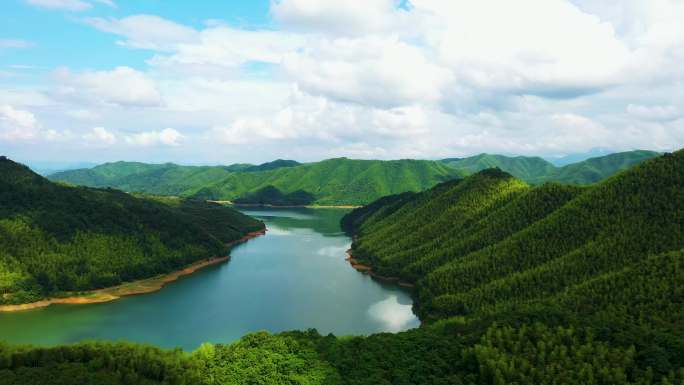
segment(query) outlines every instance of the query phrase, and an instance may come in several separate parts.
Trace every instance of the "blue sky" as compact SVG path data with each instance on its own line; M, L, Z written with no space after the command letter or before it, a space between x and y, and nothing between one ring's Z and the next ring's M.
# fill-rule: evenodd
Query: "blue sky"
M277 158L292 158L305 161L341 156L360 158L433 158L462 156L485 152L558 157L599 148L613 152L638 148L669 151L684 145L684 4L676 0L529 0L511 1L390 0L340 1L327 0L187 1L173 0L7 0L0 5L0 153L22 160L63 162L129 160L189 163L262 162Z
M30 49L7 50L0 55L0 65L6 68L17 65L39 66L48 71L56 67L65 66L75 69L108 69L114 64L128 66L139 69L145 69L145 61L149 56L149 52L133 50L116 45L117 36L94 31L92 27L82 21L92 17L117 18L138 14L152 14L200 29L211 19L222 20L230 24L250 29L272 27L268 0L252 0L248 1L228 0L224 1L214 0L199 2L176 0L140 0L116 1L116 7L96 3L89 9L76 13L66 10L31 6L22 0L5 0L1 6L0 22L2 38L27 41L35 45Z

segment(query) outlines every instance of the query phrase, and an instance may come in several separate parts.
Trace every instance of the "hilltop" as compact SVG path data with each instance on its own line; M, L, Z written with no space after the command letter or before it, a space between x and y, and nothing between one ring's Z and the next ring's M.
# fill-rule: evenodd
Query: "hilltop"
M230 170L222 166L208 166L148 165L142 168L136 163L116 163L102 165L89 170L78 170L55 174L49 177L54 180L97 187L111 187L129 191L166 195L174 195L213 200L238 200L244 203L347 205L365 204L384 195L410 191L421 191L443 181L460 176L459 172L435 161L410 160L386 161L339 158L312 163L301 164L291 161L279 160L259 166L255 169Z
M512 157L500 155L482 154L465 158L448 158L440 161L458 170L467 176L488 168L498 168L528 183L535 184L540 184L551 181L567 184L587 185L598 182L620 171L660 155L658 152L641 150L636 150L595 157L558 167L542 158L521 156Z

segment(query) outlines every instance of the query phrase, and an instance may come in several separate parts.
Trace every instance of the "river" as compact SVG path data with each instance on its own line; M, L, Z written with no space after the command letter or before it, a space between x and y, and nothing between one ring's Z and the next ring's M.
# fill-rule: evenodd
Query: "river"
M175 282L155 293L129 297L108 303L84 305L53 305L45 308L13 313L0 313L0 341L20 344L51 345L96 339L121 340L149 343L168 348L179 347L192 351L204 342L225 343L234 341L247 333L260 330L275 332L297 329L317 328L322 334L349 335L364 335L384 331L396 332L419 326L419 322L411 311L411 298L408 292L393 285L380 283L351 268L344 257L351 240L340 231L339 220L346 211L339 209L303 209L244 209L245 213L264 220L268 230L266 235L251 240L234 248L229 262L209 267Z

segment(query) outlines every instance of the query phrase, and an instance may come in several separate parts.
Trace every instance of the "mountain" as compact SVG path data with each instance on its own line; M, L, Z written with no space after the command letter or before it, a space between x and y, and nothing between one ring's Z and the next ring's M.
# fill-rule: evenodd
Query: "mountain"
M275 169L281 168L294 167L302 164L293 160L289 160L277 159L277 160L269 162L264 163L256 166L252 166L240 171L254 172L274 170Z
M633 151L612 154L599 157L590 158L580 162L567 165L559 168L549 175L531 181L534 183L539 183L547 181L556 181L564 183L577 184L591 184L602 180L618 172L637 164L660 155L660 153L650 151L637 150Z
M354 210L344 220L347 229L358 235L353 248L355 258L371 264L377 274L397 277L418 284L421 314L425 317L451 316L483 309L513 297L527 300L562 290L568 285L582 282L592 275L610 271L649 255L684 248L684 230L680 216L684 214L684 177L684 151L652 160L593 186L577 187L549 183L535 188L499 169L488 169L461 180L444 183L424 192L402 199L384 198L388 202L369 210ZM544 290L531 286L528 292L520 286L527 282L545 282Z
M561 167L566 165L583 161L587 159L592 158L608 155L612 153L610 150L602 148L594 148L586 152L578 153L573 153L561 156L547 157L546 159L558 167Z
M90 170L79 170L51 175L52 180L98 187L114 187L122 190L164 195L174 195L213 200L238 200L244 203L256 202L271 203L299 201L306 198L307 204L336 205L355 205L367 203L382 196L407 191L421 191L438 183L458 176L459 172L438 162L413 160L382 161L376 160L357 160L339 158L313 163L295 165L294 161L281 160L258 166L266 171L253 171L249 169L233 172L221 166L192 167L172 165L143 165L135 163L117 163L101 165ZM278 199L268 200L270 196Z
M616 173L660 154L652 151L637 150L606 155L583 160L576 163L569 164L559 167L539 157L526 157L522 156L512 157L500 155L482 154L465 158L451 158L440 160L445 164L467 175L489 168L498 168L528 183L537 184L552 181L568 184L586 185L598 182Z
M159 164L150 164L135 162L122 162L106 163L90 169L80 169L56 173L49 176L51 180L92 187L111 187L131 192L145 192L150 194L167 195L180 195L184 192L197 186L211 183L226 177L233 172L252 172L267 169L271 170L281 167L290 167L294 161L276 161L256 166L249 164L235 164L227 166L182 166L171 163Z
M231 344L205 344L190 354L178 350L164 351L149 346L120 343L88 343L50 348L0 346L0 382L11 384L59 384L64 383L121 384L158 384L283 383L341 385L384 384L402 385L419 384L449 385L454 384L684 384L684 151L653 158L594 185L583 187L547 183L535 188L501 170L487 169L461 180L445 182L423 192L410 192L387 196L349 213L343 220L344 229L354 235L352 252L358 263L370 264L378 280L393 274L415 285L416 309L423 321L422 327L404 332L347 337L320 334L315 330L250 334Z
M80 291L117 285L123 282L146 278L176 270L197 261L224 255L228 252L226 244L242 237L249 232L263 229L263 223L229 208L205 202L166 198L154 200L138 198L116 190L66 186L54 183L36 174L26 167L0 156L0 268L0 303L24 303L69 291Z
M498 168L518 177L519 179L528 180L537 178L544 175L547 175L555 171L555 167L547 161L538 157L527 157L523 156L511 157L501 155L483 154L460 159L456 158L444 159L442 162L469 175L488 168Z
M549 183L534 187L498 169L485 170L461 180L447 182L421 193L389 197L349 213L343 221L346 230L354 235L352 263L370 265L375 277L396 279L415 284L415 309L429 330L452 330L466 346L457 362L478 362L479 378L473 383L675 383L684 380L684 305L684 150L643 162L595 185L579 187ZM550 372L543 369L550 362L556 368ZM611 372L600 372L602 366L612 367ZM460 373L468 374L467 363Z

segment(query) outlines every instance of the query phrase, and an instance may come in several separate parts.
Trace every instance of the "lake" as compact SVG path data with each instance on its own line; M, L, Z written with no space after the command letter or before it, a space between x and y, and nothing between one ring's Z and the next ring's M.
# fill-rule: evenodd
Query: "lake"
M409 292L394 285L381 283L353 269L345 259L350 240L340 229L339 220L346 210L330 209L259 209L241 210L265 221L268 230L266 235L251 240L234 248L229 262L207 268L177 281L154 293L123 298L109 303L85 305L53 305L46 308L14 313L0 313L0 341L25 344L50 345L97 339L122 340L149 343L169 348L178 347L192 351L204 342L225 343L234 341L247 333L260 330L275 332L297 329L317 328L321 334L362 335L385 331L395 332L419 326L419 322L411 310L412 301Z

